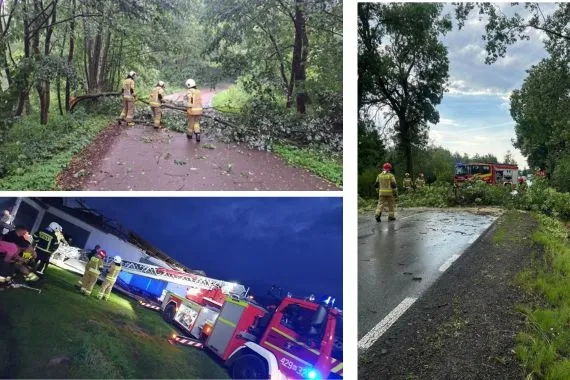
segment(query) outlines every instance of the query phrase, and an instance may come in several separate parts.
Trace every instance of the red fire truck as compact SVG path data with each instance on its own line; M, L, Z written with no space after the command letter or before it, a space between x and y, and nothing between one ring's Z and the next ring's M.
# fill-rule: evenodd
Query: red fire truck
M195 338L201 338L203 326L207 322L213 323L217 318L226 297L220 289L210 289L188 288L185 298L167 290L163 295L163 299L161 307L163 317L167 322L176 324Z
M454 184L460 186L466 182L470 182L480 180L490 184L498 184L498 185L515 187L518 179L518 165L485 163L477 163L463 164L459 163L455 165L455 171Z
M207 335L205 347L217 355L229 369L233 378L244 379L325 379L342 378L343 369L342 354L342 312L338 309L329 306L325 303L315 303L313 299L301 299L288 296L284 298L276 308L268 310L252 301L227 297L215 322L205 324L204 331Z

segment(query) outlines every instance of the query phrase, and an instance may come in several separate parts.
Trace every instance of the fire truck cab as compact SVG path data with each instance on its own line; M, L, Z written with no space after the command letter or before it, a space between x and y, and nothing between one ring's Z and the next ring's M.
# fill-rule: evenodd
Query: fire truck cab
M315 379L342 378L342 313L339 309L305 299L287 297L282 300L278 307L268 310L252 301L227 297L215 322L209 332L205 345L222 360L229 369L233 378L262 379Z
M463 164L459 163L455 165L454 184L458 186L466 182L481 180L490 184L497 184L503 186L509 186L514 188L516 186L518 177L518 165L485 163L477 163Z

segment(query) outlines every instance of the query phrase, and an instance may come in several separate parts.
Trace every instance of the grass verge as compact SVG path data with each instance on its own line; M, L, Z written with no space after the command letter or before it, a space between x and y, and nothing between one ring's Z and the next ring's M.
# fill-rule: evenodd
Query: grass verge
M237 113L250 101L250 97L239 83L229 87L229 88L218 93L213 96L212 101L212 107L221 112L232 113Z
M568 379L570 372L570 245L568 234L568 227L553 217L537 214L539 227L532 237L534 242L543 247L543 251L536 255L532 267L517 275L517 282L530 293L539 296L534 304L520 306L520 311L526 315L527 319L526 328L517 335L517 345L515 349L517 355L528 374L528 378L561 379Z
M341 158L332 158L329 156L315 150L307 148L299 148L288 145L280 144L275 144L273 147L274 152L284 159L288 164L305 168L319 176L328 180L340 187L342 186L343 176L343 167Z
M0 146L0 156L2 160L0 164L0 190L56 190L56 178L60 171L70 162L72 157L92 141L99 131L109 123L109 117L100 115L86 115L83 111L76 114L52 117L47 126L40 125L37 120L37 115L29 115L16 122L4 136Z
M73 288L79 277L52 266L48 271L46 282L41 285L42 294L24 289L12 289L0 291L0 368L0 378L227 378L227 373L204 352L169 344L165 338L174 332L173 327L165 323L158 313L143 308L135 302L113 293L107 303L92 297L83 296ZM99 294L97 286L93 294Z

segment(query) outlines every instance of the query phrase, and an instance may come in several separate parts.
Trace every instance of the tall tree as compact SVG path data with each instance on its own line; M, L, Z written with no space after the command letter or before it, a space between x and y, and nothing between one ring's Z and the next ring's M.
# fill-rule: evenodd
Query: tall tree
M549 172L553 172L558 160L570 154L570 121L568 117L568 110L570 110L570 66L568 61L554 58L547 58L527 71L529 75L524 81L521 89L513 91L510 101L511 105L510 112L515 122L516 139L513 145L520 149L523 155L527 156L531 168L536 167L547 168Z
M361 3L358 10L359 90L359 108L377 107L385 111L388 122L392 123L396 144L406 159L406 171L412 173L413 169L412 146L422 147L427 144L428 123L437 123L440 117L436 107L441 101L448 76L449 64L446 47L439 41L440 37L451 29L450 19L440 17L442 4L385 4Z

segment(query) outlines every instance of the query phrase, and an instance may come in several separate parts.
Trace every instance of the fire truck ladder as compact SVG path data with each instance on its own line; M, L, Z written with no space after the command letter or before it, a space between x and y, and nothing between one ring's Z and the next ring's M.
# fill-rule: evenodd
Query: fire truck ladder
M189 287L210 290L218 288L225 294L243 297L247 296L247 289L242 285L210 278L202 276L178 271L171 269L138 262L134 262L122 260L122 271L143 276L178 284ZM59 261L63 261L66 259L74 259L84 261L83 252L87 251L71 246L60 246L57 251L53 254L52 259ZM110 264L114 258L108 255L105 259L105 264Z
M232 294L244 297L247 295L247 290L243 285L214 279L206 277L173 270L143 263L122 260L122 271L130 273L144 276L175 283L185 286L196 288L209 290L219 288L226 294ZM109 258L106 261L108 262L113 259Z

